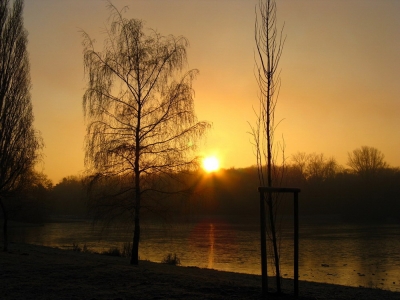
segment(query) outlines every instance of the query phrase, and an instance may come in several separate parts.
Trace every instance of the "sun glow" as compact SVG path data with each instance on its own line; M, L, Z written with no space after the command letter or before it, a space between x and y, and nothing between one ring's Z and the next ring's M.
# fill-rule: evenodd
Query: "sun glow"
M209 156L203 159L203 167L205 171L210 173L211 172L217 171L219 168L219 163L218 159L214 156Z

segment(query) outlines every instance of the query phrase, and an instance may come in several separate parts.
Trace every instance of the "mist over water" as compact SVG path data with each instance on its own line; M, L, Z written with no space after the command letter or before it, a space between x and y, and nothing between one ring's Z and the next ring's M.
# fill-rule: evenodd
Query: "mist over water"
M300 253L299 270L300 280L337 284L351 286L357 286L385 289L400 292L400 224L376 225L302 222L300 230ZM140 259L159 262L169 253L176 253L183 266L192 266L244 273L261 274L260 258L259 227L257 222L250 224L236 224L216 219L205 219L197 222L165 225L161 224L147 223L142 226L142 236L139 253ZM131 234L125 230L95 228L88 222L71 222L67 223L48 223L41 226L11 225L10 241L29 243L71 249L73 244L86 245L89 250L101 252L114 247L121 247L125 243L131 241ZM281 227L281 256L283 277L293 278L293 242L292 229L288 223ZM269 276L274 275L270 264L268 270Z

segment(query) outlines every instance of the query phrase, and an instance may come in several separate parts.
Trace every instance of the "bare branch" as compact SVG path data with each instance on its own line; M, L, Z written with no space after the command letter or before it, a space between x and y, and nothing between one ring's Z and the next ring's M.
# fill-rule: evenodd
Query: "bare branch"
M183 71L187 61L186 50L188 43L184 37L163 36L154 31L144 32L143 21L123 18L123 10L119 10L109 2L110 18L103 50L99 52L94 50L94 42L85 32L83 36L85 74L88 79L87 87L83 99L83 106L87 124L85 165L92 172L100 175L95 178L101 178L98 183L103 183L103 178L116 178L123 181L124 185L116 185L108 197L100 196L101 212L115 205L119 208L113 216L118 216L121 210L126 210L133 215L135 225L133 243L132 263L138 263L138 250L140 231L140 210L143 204L153 192L169 194L168 186L155 187L156 181L166 174L173 175L197 165L197 159L195 155L196 144L210 126L208 122L198 122L194 109L194 92L192 86L197 70ZM128 191L120 194L116 192L119 188ZM117 200L122 197L128 197L123 200ZM124 205L116 205L119 201Z

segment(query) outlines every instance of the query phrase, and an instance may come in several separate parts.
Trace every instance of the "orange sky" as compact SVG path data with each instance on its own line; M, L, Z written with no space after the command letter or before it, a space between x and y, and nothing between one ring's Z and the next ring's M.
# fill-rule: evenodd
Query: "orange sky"
M400 0L351 0L347 1L325 0L277 0L279 23L285 22L286 43L280 65L282 84L275 120L283 120L278 129L277 138L284 137L287 157L299 151L323 153L328 157L335 156L340 164L345 165L348 152L363 145L376 147L384 153L389 164L400 167L400 132L399 128L400 98ZM257 106L257 86L254 75L254 25L256 0L113 0L116 7L129 6L126 17L144 19L147 27L155 29L164 34L182 35L189 39L190 47L188 53L189 67L200 69L200 74L194 83L196 110L199 119L213 122L213 127L202 149L203 155L214 154L219 157L223 168L251 166L255 164L248 124L256 121L252 108ZM45 142L43 171L56 183L65 176L83 174L83 142L85 130L82 108L82 97L85 86L80 28L85 30L101 44L108 15L105 0L25 0L25 26L29 33L28 48L31 62L32 92L36 128L41 131Z

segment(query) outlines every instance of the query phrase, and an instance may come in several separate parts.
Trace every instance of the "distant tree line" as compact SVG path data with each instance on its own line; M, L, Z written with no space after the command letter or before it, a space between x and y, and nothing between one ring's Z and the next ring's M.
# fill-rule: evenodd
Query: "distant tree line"
M391 167L385 162L383 154L376 148L364 146L349 153L347 166L339 165L334 157L327 158L324 154L313 153L309 154L299 152L292 156L283 170L284 178L282 185L288 187L297 187L301 189L300 198L300 213L304 216L318 216L322 218L328 215L334 215L344 221L400 221L398 213L400 206L400 169ZM259 208L258 195L256 187L257 181L257 167L223 170L214 174L204 174L197 187L191 197L186 211L192 216L206 215L225 216L237 220L243 217L250 219L258 220ZM292 214L292 207L289 199L284 199L281 208L281 214Z
M303 214L312 215L319 215L334 214L348 221L364 220L376 221L395 220L400 221L398 214L400 207L400 169L391 167L385 162L383 153L372 147L363 146L348 153L347 168L338 164L334 158L327 158L322 154L313 154L297 153L292 158L292 163L287 170L286 178L288 183L302 188L301 199L301 209Z
M348 167L339 165L334 158L328 158L321 154L308 154L299 152L292 156L284 170L285 176L283 185L301 188L300 198L300 213L304 216L317 216L323 219L328 215L333 215L344 221L400 221L400 169L389 166L380 151L370 147L363 147L349 153ZM160 184L180 193L161 197L154 195L143 209L143 220L192 221L201 218L223 218L232 221L253 220L258 223L259 214L258 175L257 166L245 168L235 168L223 170L213 173L206 173L202 170L179 174L180 180L168 181L168 177L159 179ZM112 199L108 198L107 202L98 202L87 195L87 180L82 177L71 176L64 178L54 186L44 174L32 174L32 180L15 198L10 214L10 219L21 221L36 222L56 221L62 219L106 219L112 216L125 222L129 221L129 215L124 216L122 212L128 213L123 207L126 203L123 197ZM363 169L351 166L354 156L369 150L381 157L379 164L362 164L369 167ZM103 187L98 189L99 194L116 188L116 184L123 184L124 178L116 177L103 182ZM292 214L290 198L282 200L281 214ZM114 210L108 212L99 210L98 204L103 208L110 204Z

